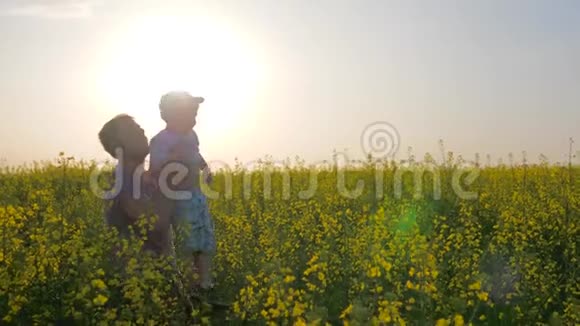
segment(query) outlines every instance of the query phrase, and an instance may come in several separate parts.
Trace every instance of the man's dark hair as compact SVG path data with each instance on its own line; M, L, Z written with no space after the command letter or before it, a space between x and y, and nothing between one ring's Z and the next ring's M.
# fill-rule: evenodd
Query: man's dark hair
M101 143L106 152L110 154L113 158L117 158L116 155L116 150L121 146L121 142L119 139L119 132L127 122L134 122L134 118L126 114L120 114L104 124L98 135Z

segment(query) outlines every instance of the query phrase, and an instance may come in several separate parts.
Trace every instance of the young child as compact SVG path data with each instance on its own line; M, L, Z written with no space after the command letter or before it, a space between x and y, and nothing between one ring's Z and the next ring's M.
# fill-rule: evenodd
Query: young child
M178 183L173 191L179 191L187 193L189 198L185 199L171 198L163 191L163 187L159 186L160 194L173 204L167 212L174 228L185 228L185 237L179 245L186 250L186 256L194 278L194 289L204 292L212 287L211 274L211 260L216 248L213 222L209 213L207 201L200 189L200 171L204 171L206 182L210 182L211 178L208 167L203 157L200 153L198 137L194 131L199 104L203 103L204 99L199 97L194 97L186 92L171 92L162 96L159 105L161 117L166 123L166 128L160 132L150 141L150 171L160 184L171 185L173 180L163 180L159 178L164 176L164 168L171 169L167 163L178 163L187 169L187 176Z

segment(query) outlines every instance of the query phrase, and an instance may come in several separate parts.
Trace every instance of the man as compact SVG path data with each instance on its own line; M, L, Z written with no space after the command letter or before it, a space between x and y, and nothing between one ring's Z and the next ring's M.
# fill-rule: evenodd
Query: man
M157 255L165 255L170 253L170 234L169 223L165 217L169 214L163 212L168 209L161 200L150 199L147 189L153 185L148 174L143 168L144 161L149 152L148 140L142 128L130 116L123 114L117 116L105 124L99 133L99 138L105 150L119 162L116 168L116 177L121 177L121 181L115 180L121 186L106 215L106 223L116 228L122 238L130 235L129 228L135 225L140 217L154 214L158 217L153 229L148 232L143 249L152 252Z

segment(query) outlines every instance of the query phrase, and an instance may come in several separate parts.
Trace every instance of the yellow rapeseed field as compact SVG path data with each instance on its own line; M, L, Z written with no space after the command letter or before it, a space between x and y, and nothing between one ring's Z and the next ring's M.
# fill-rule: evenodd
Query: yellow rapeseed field
M216 296L232 303L230 311L213 313L203 306L190 311L176 290L176 278L169 259L156 259L138 250L149 221L144 217L132 240L121 240L104 225L103 212L108 203L95 196L88 185L94 164L61 157L53 162L3 170L0 175L0 319L2 324L60 324L177 325L190 324L327 325L536 325L580 325L579 245L580 235L580 195L578 169L544 163L482 167L472 183L456 176L462 162L450 155L446 164L434 164L429 156L421 163L405 163L406 173L402 163L365 161L345 171L334 166L311 168L300 160L285 167L265 160L248 172L240 163L233 170L217 172L212 189L221 195L210 200L210 209L215 221L218 250L215 260ZM456 183L476 196L458 196ZM431 166L418 179L413 169ZM352 195L359 181L364 182L361 193ZM316 191L304 193L315 179ZM439 195L432 190L439 183ZM420 180L422 192L416 191Z

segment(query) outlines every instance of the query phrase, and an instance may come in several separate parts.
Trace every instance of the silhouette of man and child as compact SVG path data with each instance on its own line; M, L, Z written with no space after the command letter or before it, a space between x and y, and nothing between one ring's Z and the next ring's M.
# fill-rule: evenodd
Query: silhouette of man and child
M191 293L196 293L203 297L213 286L211 276L211 262L216 250L216 243L213 223L206 198L201 191L200 184L202 174L204 182L211 183L211 173L199 149L199 140L193 128L196 124L196 118L199 107L204 100L200 97L195 97L186 92L171 92L162 96L159 105L161 117L167 126L148 142L143 129L130 116L123 114L115 117L104 125L99 133L99 138L104 149L118 161L116 176L122 178L119 190L106 214L106 223L117 229L122 238L130 235L129 229L143 216L153 213L156 217L153 227L147 234L143 249L159 256L173 255L173 239L171 228L180 227L187 231L183 239L179 239L179 246L185 250L186 268L186 275L193 275ZM181 172L181 180L169 182L170 177L176 171ZM143 164L147 155L150 155L149 171L143 171ZM141 188L145 189L141 195Z

